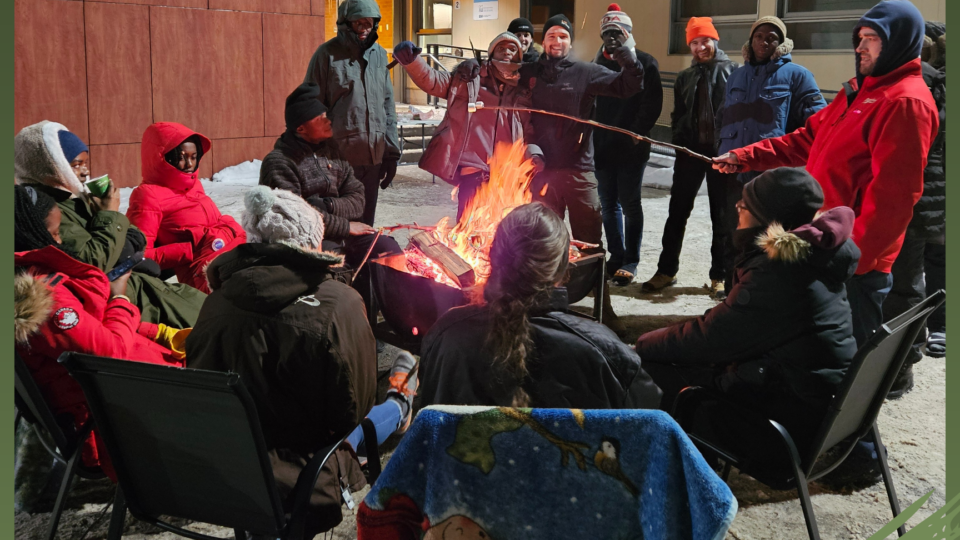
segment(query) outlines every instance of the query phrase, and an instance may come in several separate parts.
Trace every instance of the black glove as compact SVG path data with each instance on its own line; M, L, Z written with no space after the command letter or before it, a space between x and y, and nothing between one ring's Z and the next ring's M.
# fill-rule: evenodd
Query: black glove
M396 175L399 158L385 158L382 163L380 173L381 182L380 185L381 189L385 190L392 182Z
M156 278L160 278L162 271L158 263L151 259L145 258L131 270L134 272L145 274Z
M456 74L464 81L469 81L479 76L480 65L476 59L468 59L459 64L456 70Z
M621 46L615 50L612 56L621 68L636 67L638 62L637 58L633 49L625 46Z
M321 197L318 195L314 195L306 199L306 200L311 206L315 207L318 211L330 213L331 209L325 198Z
M142 232L133 227L129 227L126 233L125 244L124 250L128 248L128 244L130 249L130 253L141 252L146 248L146 239Z

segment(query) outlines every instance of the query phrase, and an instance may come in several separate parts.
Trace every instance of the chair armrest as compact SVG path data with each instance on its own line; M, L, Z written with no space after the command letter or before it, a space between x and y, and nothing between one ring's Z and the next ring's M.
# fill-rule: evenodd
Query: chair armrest
M288 500L292 503L290 512L291 517L287 525L287 533L284 538L299 540L303 537L304 526L309 506L310 499L322 468L329 458L333 456L335 451L345 440L346 435L337 442L317 451L300 473Z

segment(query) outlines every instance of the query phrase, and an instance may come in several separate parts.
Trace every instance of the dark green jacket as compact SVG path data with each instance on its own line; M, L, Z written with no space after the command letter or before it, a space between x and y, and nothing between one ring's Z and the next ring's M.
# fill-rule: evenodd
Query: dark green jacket
M332 120L334 137L338 142L341 151L353 167L375 165L385 161L398 159L401 154L397 130L397 121L392 84L387 66L387 58L385 49L376 42L376 27L367 40L370 44L365 48L361 46L355 33L350 29L348 21L371 16L376 26L381 18L378 6L373 0L345 0L338 9L337 36L320 45L310 60L304 82L316 82L320 88L319 100L328 108L328 117Z

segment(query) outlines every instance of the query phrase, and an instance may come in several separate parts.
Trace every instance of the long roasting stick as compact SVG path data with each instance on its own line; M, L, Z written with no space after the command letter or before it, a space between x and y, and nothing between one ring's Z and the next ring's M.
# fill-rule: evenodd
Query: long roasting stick
M476 110L483 109L538 113L558 117L577 122L613 131L627 135L636 140L669 148L686 153L692 157L708 163L714 163L711 158L695 152L687 148L680 146L655 140L635 133L625 129L597 122L593 120L586 120L569 115L543 110L518 107L488 106L478 101L475 105Z

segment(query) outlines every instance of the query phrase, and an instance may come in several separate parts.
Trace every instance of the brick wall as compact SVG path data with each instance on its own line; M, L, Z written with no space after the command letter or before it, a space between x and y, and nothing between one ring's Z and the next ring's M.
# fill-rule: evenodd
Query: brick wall
M262 159L284 129L283 108L285 96L302 81L310 57L326 34L322 0L15 0L15 130L42 120L61 122L91 146L92 175L110 174L121 187L140 183L139 141L145 128L155 121L177 121L213 139L213 150L202 159L201 174L205 178L224 167L255 158Z

